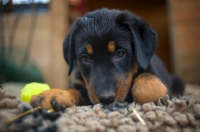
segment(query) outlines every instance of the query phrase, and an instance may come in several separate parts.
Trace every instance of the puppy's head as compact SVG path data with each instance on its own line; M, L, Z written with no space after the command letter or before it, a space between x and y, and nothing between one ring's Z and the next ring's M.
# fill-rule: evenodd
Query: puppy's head
M138 67L146 69L148 65L150 60L154 53L156 48L157 37L155 31L151 27L138 17L131 13L127 11L111 10L106 9L102 9L92 12L88 13L82 17L77 19L76 21L72 26L64 42L64 56L69 66L69 75L76 64L85 82L89 97L92 103L95 104L100 102L106 104L112 103L114 101L122 102L124 101L131 86L133 78L133 74L136 72Z

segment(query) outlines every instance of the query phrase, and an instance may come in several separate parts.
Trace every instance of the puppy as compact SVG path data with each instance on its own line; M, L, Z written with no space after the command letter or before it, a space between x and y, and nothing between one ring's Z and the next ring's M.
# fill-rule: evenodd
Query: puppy
M82 17L78 18L74 23L64 41L63 47L64 57L69 66L69 76L74 69L77 78L75 80L74 88L65 90L59 89L52 89L44 92L38 95L33 96L31 102L32 106L35 107L39 105L47 109L52 107L56 110L64 109L73 105L82 105L102 103L103 104L109 104L115 102L136 102L142 104L149 102L155 102L160 98L166 95L174 93L177 94L182 93L184 89L184 84L181 79L173 75L171 75L167 72L165 67L158 57L154 54L156 49L157 39L156 32L145 22L140 18L128 11L112 10L103 8L92 12L87 13ZM173 87L178 86L177 89Z

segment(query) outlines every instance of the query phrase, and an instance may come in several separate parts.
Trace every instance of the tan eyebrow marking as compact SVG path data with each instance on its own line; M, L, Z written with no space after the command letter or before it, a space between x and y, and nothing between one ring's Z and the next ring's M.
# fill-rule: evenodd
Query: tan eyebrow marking
M87 53L91 55L93 53L93 49L91 44L90 44L86 45L86 47Z
M114 41L110 41L108 44L108 51L110 52L114 52L116 47L116 45Z

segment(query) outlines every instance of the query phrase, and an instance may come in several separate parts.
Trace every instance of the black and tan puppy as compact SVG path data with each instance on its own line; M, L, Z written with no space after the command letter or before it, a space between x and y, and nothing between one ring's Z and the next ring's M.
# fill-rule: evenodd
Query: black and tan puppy
M69 75L73 69L79 71L76 74L83 82L75 80L77 83L85 86L81 86L76 84L74 89L63 90L61 89L51 89L33 97L31 103L34 107L40 105L47 109L52 107L56 110L63 109L74 104L81 105L84 103L89 104L96 104L98 103L109 104L115 101L120 102L126 101L131 102L135 101L142 104L148 102L156 102L159 98L164 96L173 92L177 94L183 92L184 86L183 82L177 77L170 75L166 70L159 58L154 54L156 49L157 37L156 32L146 23L142 19L127 11L112 10L104 9L100 9L93 12L89 12L82 17L77 19L71 28L64 42L64 56L69 66ZM178 91L173 90L177 84Z

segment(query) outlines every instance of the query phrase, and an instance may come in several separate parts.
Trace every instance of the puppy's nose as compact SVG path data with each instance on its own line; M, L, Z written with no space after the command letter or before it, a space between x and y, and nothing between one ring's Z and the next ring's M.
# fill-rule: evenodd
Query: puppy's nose
M103 95L99 96L99 99L102 104L109 104L114 102L115 98L115 96L111 94L107 95Z

